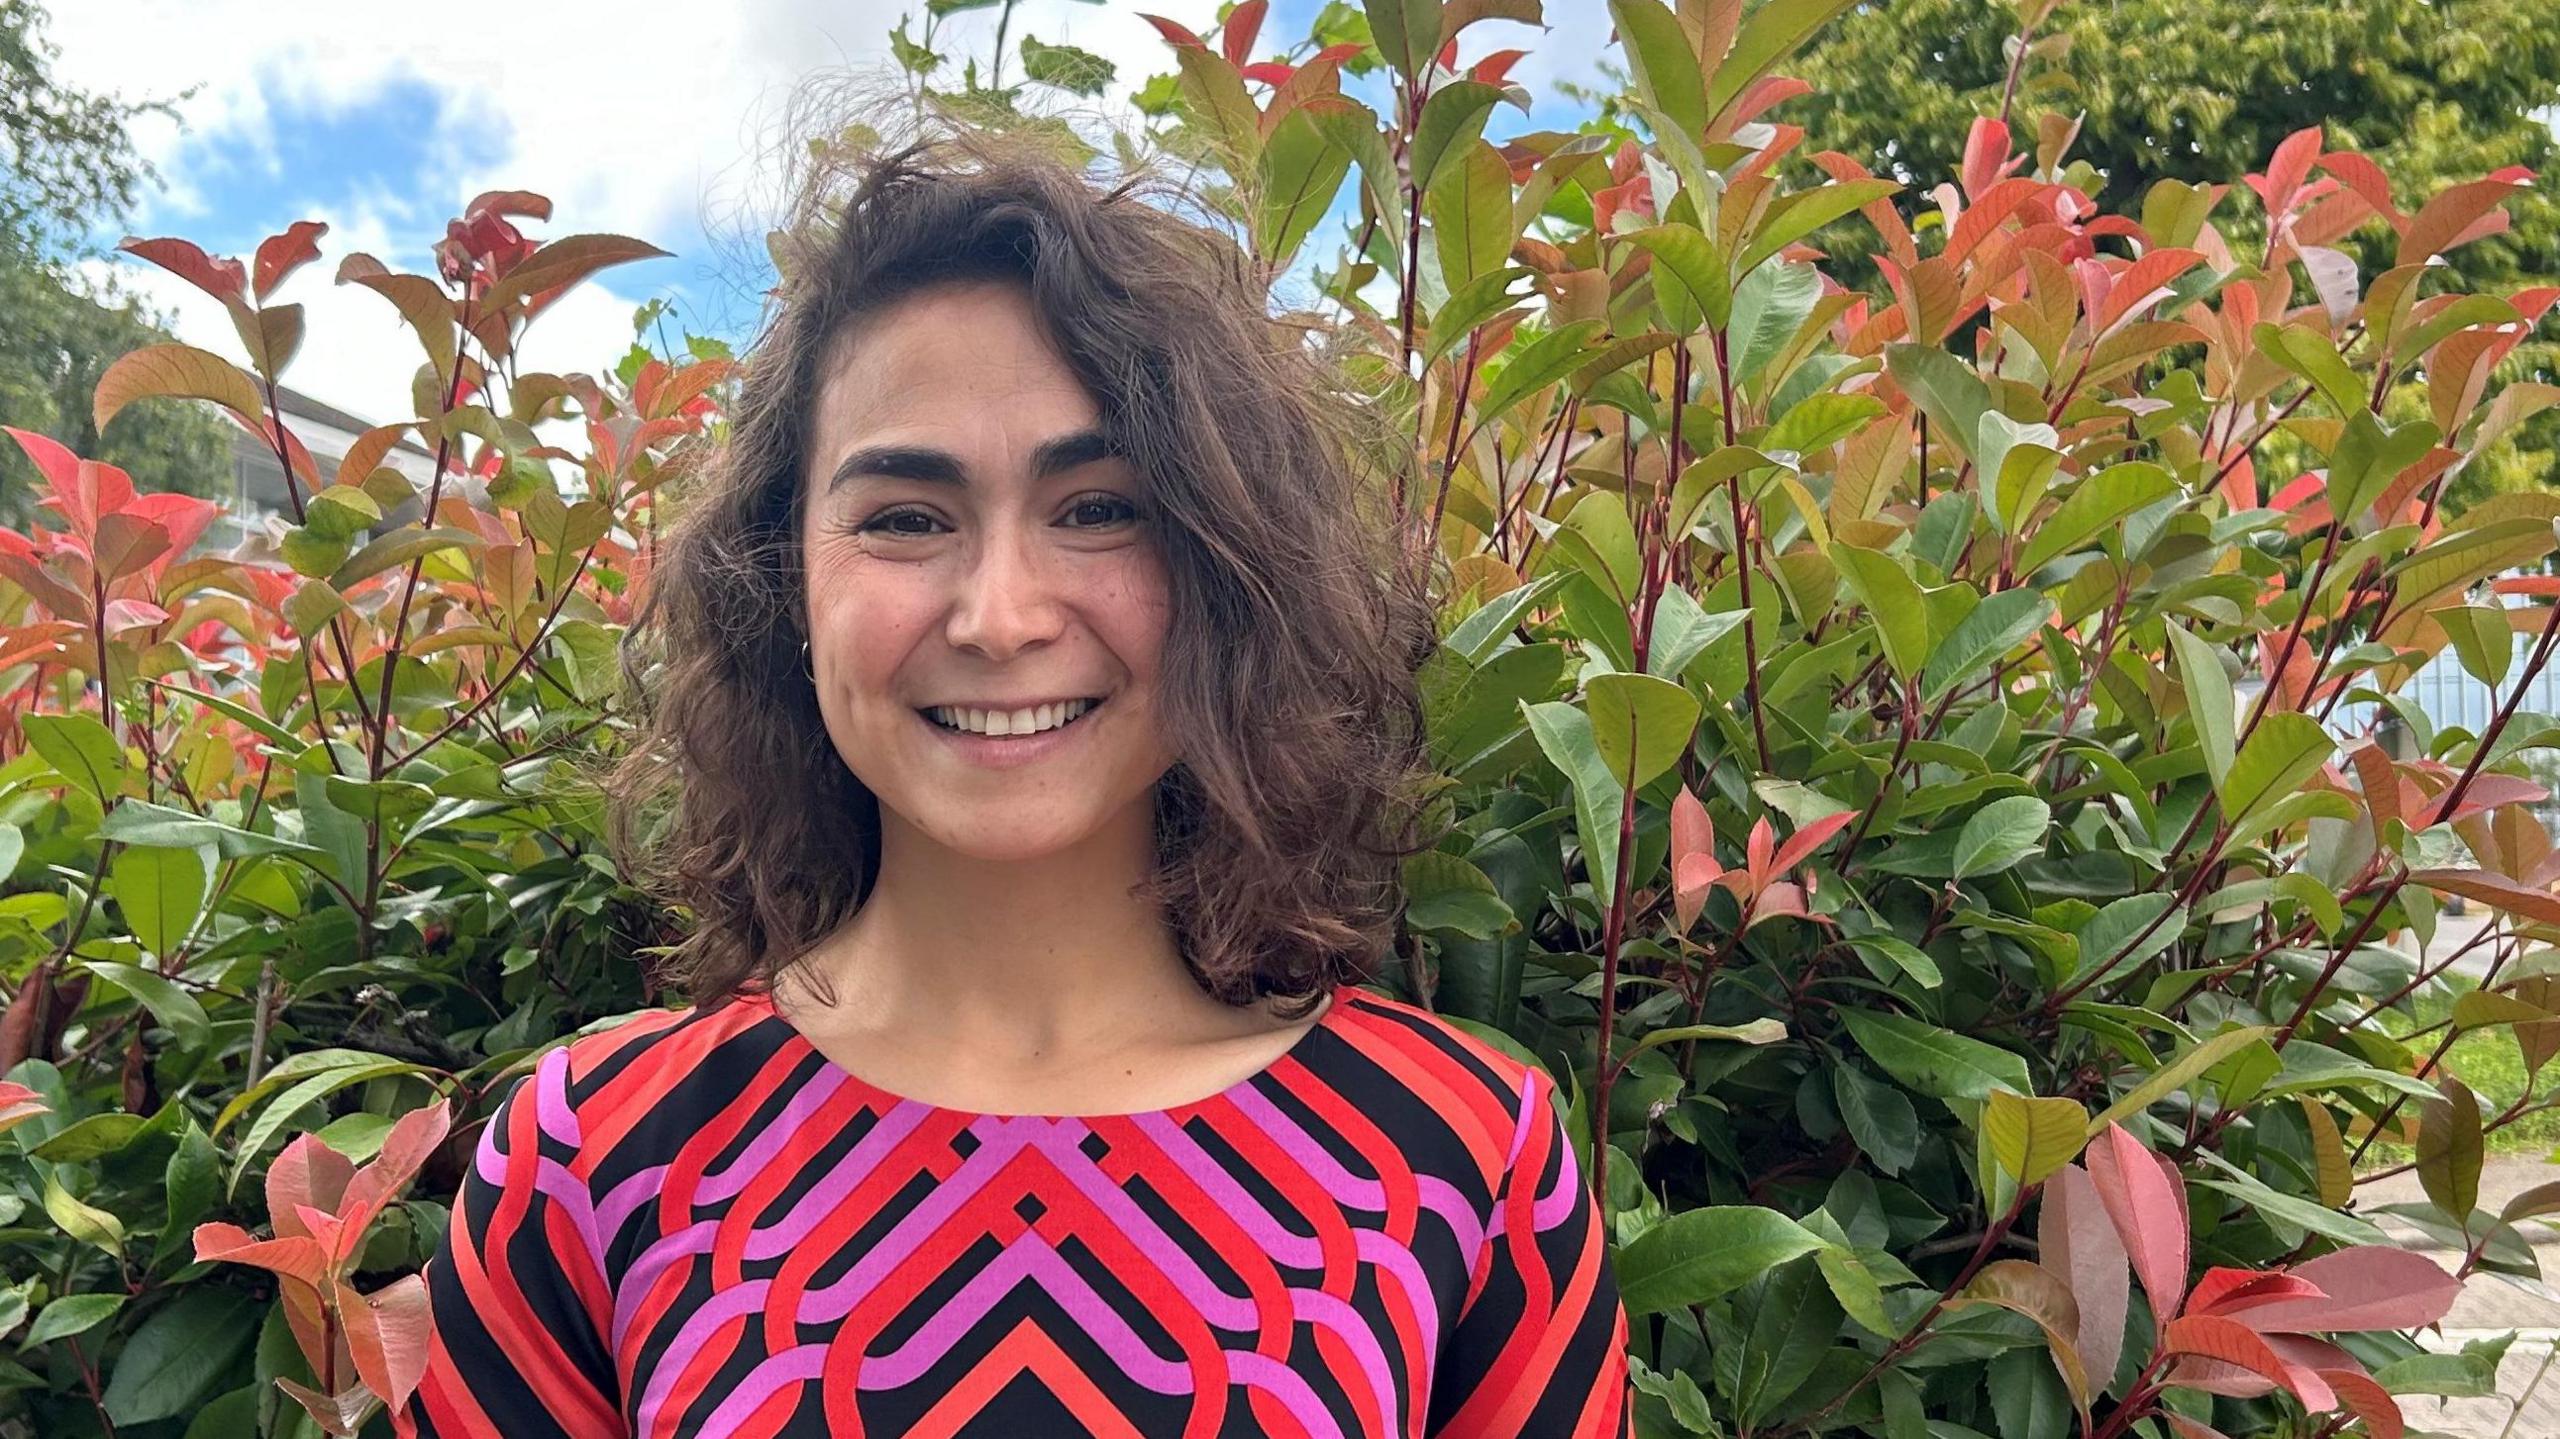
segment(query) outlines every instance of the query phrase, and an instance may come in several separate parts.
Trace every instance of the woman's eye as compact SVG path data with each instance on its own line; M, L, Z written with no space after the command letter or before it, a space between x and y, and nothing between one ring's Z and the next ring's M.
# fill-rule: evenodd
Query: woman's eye
M1071 509L1071 516L1079 525L1105 526L1136 518L1138 512L1131 502L1119 496L1097 495L1078 500Z
M931 527L939 523L932 515L916 510L891 510L876 516L860 527L862 532L909 538L922 537L933 532Z

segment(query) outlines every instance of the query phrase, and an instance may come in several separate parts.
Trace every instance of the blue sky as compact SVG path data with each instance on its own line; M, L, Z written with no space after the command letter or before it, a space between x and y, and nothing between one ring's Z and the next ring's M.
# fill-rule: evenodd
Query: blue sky
M396 268L424 270L443 221L484 188L528 188L552 195L558 210L537 237L597 229L637 235L675 254L609 271L541 319L526 344L532 367L599 370L627 346L634 307L665 296L698 331L740 341L752 332L766 271L759 241L777 193L762 152L784 133L782 108L796 86L822 71L886 65L888 31L917 0L751 0L716 8L675 0L625 0L607 20L595 6L533 0L502 8L505 25L389 0L54 0L51 31L65 80L129 98L176 97L182 124L146 118L136 137L163 176L129 226L138 235L183 235L218 253L240 255L295 218L329 221L322 262L297 275L279 298L307 304L312 335L288 382L366 416L398 412L417 353L379 297L330 283L339 257L363 249ZM1099 4L1025 0L1010 33L1085 45L1119 64L1112 102L1170 63L1170 52L1137 14L1160 13L1204 31L1214 23L1215 0ZM1547 0L1549 31L1490 21L1467 32L1463 62L1500 47L1531 50L1514 76L1544 96L1555 73L1590 82L1607 30L1599 0ZM169 312L180 338L229 355L238 351L218 305L121 256L98 265ZM1255 53L1273 55L1308 26L1321 0L1279 0ZM990 54L992 11L945 21L945 54ZM1502 111L1492 133L1571 122L1552 99L1530 118Z

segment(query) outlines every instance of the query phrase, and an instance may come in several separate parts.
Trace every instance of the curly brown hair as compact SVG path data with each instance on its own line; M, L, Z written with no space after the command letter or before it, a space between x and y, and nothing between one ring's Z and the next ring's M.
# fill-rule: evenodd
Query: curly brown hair
M746 364L725 439L661 551L621 657L638 740L608 777L614 842L635 875L692 921L660 972L706 1008L770 983L859 906L878 876L878 804L832 747L801 659L806 620L797 512L827 358L851 326L930 286L991 279L1023 285L1057 351L1094 397L1108 436L1140 475L1171 587L1161 722L1185 739L1183 760L1156 787L1157 864L1138 894L1159 907L1203 990L1235 1006L1273 996L1275 1013L1302 1018L1338 982L1371 977L1401 907L1400 858L1422 848L1428 754L1416 674L1436 641L1421 548L1387 510L1381 449L1344 423L1364 409L1298 329L1272 319L1264 272L1226 233L1180 213L1184 191L1140 174L1101 186L1054 157L962 134L822 163L802 186L776 254L784 277Z

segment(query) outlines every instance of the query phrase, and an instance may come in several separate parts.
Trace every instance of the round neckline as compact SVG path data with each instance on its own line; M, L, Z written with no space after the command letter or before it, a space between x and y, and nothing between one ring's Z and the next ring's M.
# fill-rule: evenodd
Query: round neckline
M1262 1068L1213 1094L1156 1108L1105 1113L1002 1113L935 1104L905 1096L852 1072L823 1051L776 1007L769 990L741 993L736 1001L753 1007L762 1013L759 1022L780 1025L793 1043L817 1058L821 1074L831 1073L857 1093L890 1106L909 1106L930 1112L956 1115L971 1119L1073 1121L1088 1123L1139 1118L1194 1110L1253 1091L1268 1080L1306 1064L1305 1051L1344 1011L1358 983L1346 980L1335 987L1322 1013L1278 1056Z

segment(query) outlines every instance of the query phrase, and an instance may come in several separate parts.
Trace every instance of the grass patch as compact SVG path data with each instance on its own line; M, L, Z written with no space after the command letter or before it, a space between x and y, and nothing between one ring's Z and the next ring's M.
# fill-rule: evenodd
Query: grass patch
M2515 1104L2532 1084L2517 1039L2509 1028L2474 1030L2458 1040L2446 1056L2445 1067L2476 1093L2493 1117ZM2389 1012L2376 1018L2395 1038L2424 1032L2416 1046L2424 1056L2439 1041L2457 996L2476 987L2472 980L2448 975L2443 986L2430 986L2430 993L2413 1001L2411 1013ZM2488 1133L2485 1146L2489 1153L2546 1155L2560 1146L2560 1109L2529 1113ZM2536 1091L2538 1097L2550 1095L2553 1081L2545 1079ZM2405 1146L2376 1145L2373 1158L2388 1149L2400 1149L2405 1160Z

